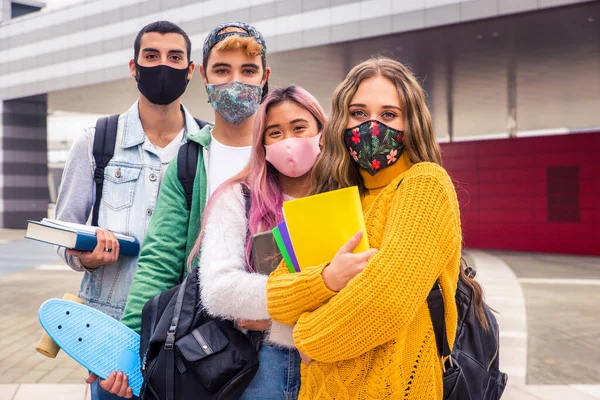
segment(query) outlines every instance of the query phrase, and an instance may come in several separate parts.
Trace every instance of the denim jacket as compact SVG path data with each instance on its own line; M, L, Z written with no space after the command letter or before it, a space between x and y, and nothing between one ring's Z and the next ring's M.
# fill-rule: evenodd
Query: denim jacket
M114 155L105 170L102 199L99 211L99 227L106 230L135 237L142 244L155 207L161 180L161 162L152 145L146 138L139 115L137 101L128 111L119 117ZM56 219L64 221L84 224L88 222L95 199L95 183L93 177L95 163L92 154L94 128L89 128L75 140L63 173L61 186L56 206ZM116 263L102 266L96 269L85 269L76 257L68 255L64 248L58 248L57 253L74 270L84 272L78 296L87 304L119 320L126 304L130 287L137 268L137 257L128 257L120 255ZM181 106L185 117L186 131L183 135L198 133L199 127L187 110Z

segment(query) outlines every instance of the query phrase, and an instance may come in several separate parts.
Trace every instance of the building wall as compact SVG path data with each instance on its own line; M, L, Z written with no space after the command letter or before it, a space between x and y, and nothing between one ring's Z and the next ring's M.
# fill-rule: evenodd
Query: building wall
M128 77L128 70L122 67L132 56L132 42L135 35L145 24L158 20L169 20L181 25L188 33L194 45L193 60L201 60L201 44L212 27L223 21L240 19L252 23L265 35L270 53L305 48L471 21L571 4L585 3L590 0L364 0L207 0L122 0L116 1L92 0L60 9L44 11L4 22L0 26L0 99L11 99L118 80Z
M444 165L455 183L461 207L464 246L474 248L557 253L600 255L600 132L588 133L552 136L450 143L442 145Z

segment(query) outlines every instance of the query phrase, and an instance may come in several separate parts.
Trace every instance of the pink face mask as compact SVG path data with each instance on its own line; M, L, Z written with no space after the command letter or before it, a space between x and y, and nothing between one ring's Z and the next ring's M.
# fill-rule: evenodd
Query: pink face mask
M320 133L312 138L291 138L285 139L271 145L265 145L266 153L266 160L270 163L282 174L292 178L296 178L305 174L313 167L320 152L319 141L322 133Z

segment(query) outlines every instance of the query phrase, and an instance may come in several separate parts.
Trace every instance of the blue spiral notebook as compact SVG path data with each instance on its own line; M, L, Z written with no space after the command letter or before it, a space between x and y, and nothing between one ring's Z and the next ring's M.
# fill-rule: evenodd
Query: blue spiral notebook
M41 221L29 221L25 238L80 251L91 251L97 246L96 232L95 234L96 227L86 225L71 223L48 219L44 219ZM115 233L120 245L120 255L135 257L139 254L140 249L140 245L137 239L133 237Z

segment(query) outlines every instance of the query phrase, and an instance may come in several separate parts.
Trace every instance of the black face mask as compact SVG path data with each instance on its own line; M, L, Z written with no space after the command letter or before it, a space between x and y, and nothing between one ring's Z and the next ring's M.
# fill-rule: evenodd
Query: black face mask
M137 77L136 77L138 89L151 103L161 105L166 105L171 103L183 95L189 81L187 77L190 68L176 69L166 65L161 65L150 67L139 66L136 62Z

